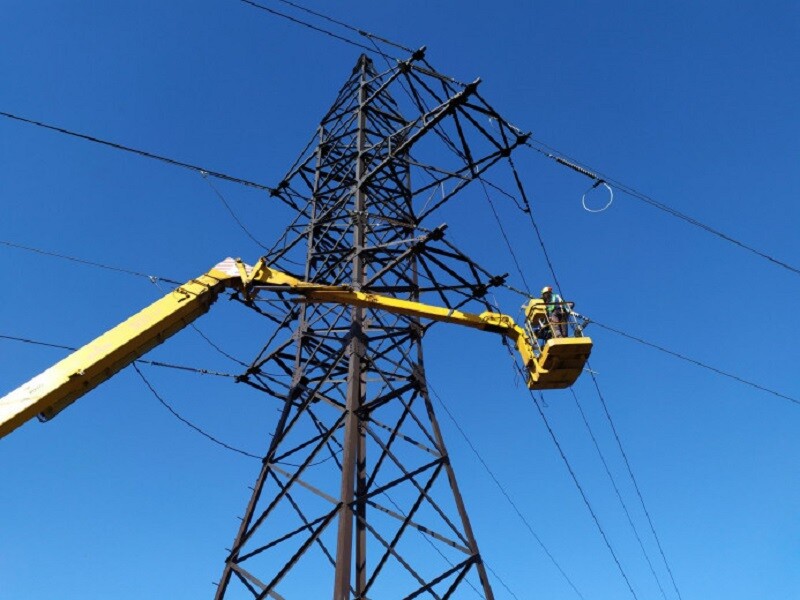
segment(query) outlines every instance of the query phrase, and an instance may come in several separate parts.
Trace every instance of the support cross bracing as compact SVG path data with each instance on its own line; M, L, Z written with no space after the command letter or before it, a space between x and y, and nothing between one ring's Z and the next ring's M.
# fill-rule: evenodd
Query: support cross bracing
M242 379L282 401L281 413L219 583L216 598L313 598L333 596L334 600L405 598L458 598L467 591L491 600L493 596L427 389L421 341L428 327L413 318L371 309L286 301L254 309L279 322L289 335L266 346ZM443 239L443 228L424 230L419 215L430 213L525 139L476 95L477 83L461 87L408 61L379 74L370 60L363 55L319 127L317 147L290 171L278 191L302 208L296 221L287 229L282 246L267 257L270 263L296 273L301 255L305 280L416 299L425 294L454 309L474 301L499 282ZM427 167L419 156L444 143L452 158L449 164ZM407 120L389 90L399 89L418 116ZM491 131L482 125L487 115L497 121ZM480 140L475 148L467 143L470 130Z

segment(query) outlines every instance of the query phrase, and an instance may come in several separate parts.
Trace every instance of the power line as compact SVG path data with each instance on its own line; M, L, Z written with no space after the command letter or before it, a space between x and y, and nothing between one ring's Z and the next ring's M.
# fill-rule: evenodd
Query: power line
M221 441L194 424L181 415L170 405L163 398L135 365L140 364L187 371L203 375L209 375L229 378L240 379L239 375L192 367L159 361L154 361L140 358L135 360L131 364L144 381L149 389L159 401L174 416L189 427L215 443L227 449L252 458L262 460L262 457L253 454L239 449ZM77 350L77 347L40 341L22 337L0 334L0 338L40 346L73 351ZM315 466L324 463L333 457L308 465ZM282 461L275 464L298 466L288 462Z
M542 235L534 217L532 209L520 177L518 173L515 164L509 155L508 161L511 168L514 180L524 206L523 212L527 214L541 248L550 272L557 290L563 297L563 293L550 256L543 239Z
M519 600L518 596L513 592L505 582L490 565L484 559L483 563L490 572L501 584L515 600Z
M277 197L292 208L297 209L294 203L278 194L275 189L266 185L230 175L203 167L128 146L64 128L59 126L19 116L8 112L0 111L0 115L9 119L28 124L88 141L147 158L160 161L164 163L194 171L203 175L243 185L260 190L269 192L272 196Z
M623 447L615 425L612 419L604 398L600 390L599 385L593 371L589 370L607 419L610 426L627 469L628 473L640 502L662 558L678 598L682 600L682 597L676 582L671 568L665 554L658 535L656 532L652 519L646 506L637 481L634 475L626 453Z
M107 142L79 134L75 134L75 133L48 126L37 122L19 118L16 117L7 113L0 113L4 116L12 118L16 118L25 122L31 123L45 127L71 135L76 135L77 137L81 137L90 141L93 141L104 144L109 145L116 148L136 153L146 157L162 160L175 165L196 170L205 176L208 175L242 184L249 185L253 187L257 187L261 189L270 190L270 188L257 184L236 178L233 178L220 173L209 171L205 169L170 159L169 159L148 153L123 146ZM630 191L625 189L622 185L617 183L612 180L605 180L610 182L617 188L643 200L662 210L665 210L674 216L681 218L699 227L701 227L714 234L717 235L730 242L732 242L746 249L772 261L788 269L800 274L800 270L799 270L758 251L749 246L745 245L730 237L704 225L701 223L668 207L667 206L657 202L648 197L641 196L637 196ZM698 362L679 355L653 345L660 350L665 351L676 356L685 360L688 360L706 368L710 369L721 374L728 376L763 390L768 391L772 393L800 404L797 400L782 395L752 383L739 379L739 378L723 372ZM324 18L329 18L320 14L305 8L299 6L285 0L279 0L287 4L294 6L311 13ZM253 2L249 2L248 0L241 0L244 2L271 12L276 12L268 9ZM331 33L304 23L300 22L300 23L327 34L336 37L340 37ZM348 40L344 38L338 38L343 41L370 50L370 49L366 47ZM298 21L287 16L279 13L277 13L278 15L291 20L298 22ZM124 272L128 272L132 274L143 276L152 277L139 273L132 272L121 270ZM355 28L351 28L356 31L362 34L369 35ZM333 20L335 22L343 26L347 26L347 24ZM105 267L102 265L96 264L93 266L99 266L105 268L111 268L109 267ZM172 283L180 283L165 279L163 281L168 281ZM151 391L158 397L155 391L151 387ZM254 456L243 452L236 450L239 452L250 456ZM69 257L60 257L63 258L67 258L71 260L76 260ZM145 379L145 383L150 387L150 385ZM211 439L218 443L220 443L212 437ZM555 274L553 271L553 275L555 279ZM544 249L544 245L542 242L542 246ZM551 272L553 270L551 264ZM137 371L141 375L137 367ZM377 38L383 41L382 38ZM12 245L11 243L6 245ZM548 257L548 263L550 262ZM119 268L114 270L120 270ZM642 341L641 339L636 341ZM229 448L235 450L237 449L231 448ZM142 376L142 377L144 381L144 377ZM631 589L632 593L634 591ZM538 227L537 232L538 234ZM540 240L541 243L541 237Z
M539 401L534 394L532 390L528 389L530 395L544 424L578 491L610 553L617 567L634 599L638 598L605 532L602 527L596 514L583 488L580 484L574 471L561 446L547 418L542 409ZM518 366L521 377L526 377L527 374ZM540 396L543 402L543 397L540 392Z
M228 378L238 378L238 375L216 371L208 369L193 367L160 361L154 361L140 358L134 362L145 364L152 366L181 370L203 375L209 375ZM2 339L57 349L72 351L77 351L77 347L58 344L10 335L0 334L0 339Z
M800 406L800 399L792 397L745 379L736 375L709 365L700 361L641 338L604 324L592 319L590 323L624 337L695 365L754 388L768 393L791 402Z
M687 362L738 382L768 393L796 404L800 405L800 399L787 395L757 383L748 380L734 374L712 366L690 357L655 343L592 319L588 319L590 323L626 338ZM530 299L535 298L524 291L504 283L503 287L525 298Z
M521 180L512 161L510 156L509 160L517 187L525 207L524 211L529 215L529 219L539 242L552 275L561 294L561 287L548 252L535 219L529 203ZM561 455L582 495L587 506L603 536L604 539L627 583L635 598L635 594L622 568L613 551L594 514L572 470L555 437L555 435L547 422L546 418L534 395L531 390L531 396L551 435L558 448ZM632 470L626 459L629 475L633 481L649 523L652 532L656 540L660 552L677 594L681 598L671 569L657 535L652 521L650 517L641 494L638 490L638 485L636 481ZM622 445L620 438L616 435L616 429L611 418L610 414L606 408L606 415L614 433L619 447L624 457L626 457ZM605 402L600 391L599 386L595 379L595 384L601 401L605 407ZM520 290L512 290L518 292ZM659 582L659 589L661 587ZM648 557L648 563L650 562Z
M554 161L598 182L605 183L664 212L684 221L790 271L800 275L800 268L796 267L778 259L665 204L622 182L601 174L597 170L585 165L539 140L531 138L525 145ZM248 0L241 1L323 33L337 38L346 43L387 56L378 49L359 44L328 31ZM367 33L356 27L285 0L279 1L352 30L368 37L378 39L407 51L411 51L400 45ZM556 280L556 288L560 290L560 286Z
M221 441L214 437L209 434L182 417L161 397L152 385L145 377L139 368L134 364L134 368L149 389L162 405L164 405L173 415L184 423L188 426L200 433L209 439L213 442L222 446L228 449L244 455L255 458L260 458L257 456L249 453L239 449L233 447ZM204 169L169 159L141 151L126 147L116 144L112 144L91 137L73 133L63 129L48 127L49 128L65 133L72 135L79 135L77 136L88 140L106 144L116 148L128 151L135 152L138 154L152 158L156 158L160 160L164 160L170 163L187 168L193 168L198 171L205 176L206 175L219 176L220 174L211 172ZM592 510L590 505L588 505L588 500L585 496L576 479L575 480L576 484L578 484L579 489L584 497L584 500L592 513L592 516L595 517L595 521L600 528L600 526ZM616 561L622 573L635 599L636 595L629 583L627 578L622 570L622 568L618 561ZM241 0L246 3L269 11L270 12L275 12L247 0ZM600 529L601 533L606 541L606 543L611 551L613 556L613 550L610 545L601 528ZM36 122L25 120L28 122L41 126L47 127L43 124ZM558 446L558 443L554 436L552 437ZM244 181L240 179L239 183L244 183ZM562 451L562 456L566 462L566 457L564 457ZM348 41L343 38L339 38L345 41ZM569 467L571 472L571 469L567 462L568 469ZM6 114L3 116L11 116ZM617 557L614 555L615 561ZM551 436L553 434L551 429ZM573 477L574 479L574 473L572 473ZM549 424L548 427L549 430ZM559 448L560 451L560 445Z
M261 460L260 456L245 451L223 442L192 423L181 415L170 405L163 398L146 378L136 364L147 364L152 366L169 368L193 372L204 375L211 375L236 379L236 375L168 363L160 361L152 361L144 359L137 359L131 363L134 369L139 375L154 396L170 413L183 423L213 442L229 450L248 457ZM39 341L27 338L0 334L0 339L4 339L41 346L72 351L78 350L75 347Z
M336 39L345 43L359 48L371 53L376 53L382 56L398 60L379 50L376 50L366 45L356 42L345 37L323 28L289 15L250 0L240 0L240 1L253 7L290 21L294 23Z
M674 589L679 598L682 598L671 568L649 512L646 506L640 489L614 423L591 366L587 363L588 369L596 389L606 417L610 426L643 510ZM721 370L684 355L607 325L591 320L593 324L617 334L675 357L747 385L787 400L795 404L800 404L800 400L789 396ZM505 285L506 289L526 297L532 297L511 286Z
M800 273L797 269L774 259L721 233L654 200L624 185L596 174L585 167L547 152L533 148L554 160L594 180L608 182L623 191L673 215L704 229L774 262L792 271ZM640 502L657 545L658 549L678 598L682 598L672 570L663 548L631 467L595 376L590 367L590 372L600 400ZM592 321L596 325L690 363L799 405L799 400L704 363L617 329ZM554 278L556 278L551 262L529 205L524 197L526 211L529 216ZM521 194L525 192L514 169L515 178ZM521 292L506 285L515 292Z
M569 388L581 416L583 422L587 430L617 497L622 507L631 528L648 565L650 571L654 578L662 596L666 600L666 595L650 558L644 546L643 542L617 484L598 442L576 393L573 388Z
M673 216L752 253L800 276L800 268L793 266L700 221L675 209L628 185L603 174L571 157L540 141L532 138L525 144L530 148L546 157L583 175L594 181L605 183L655 208Z
M0 244L10 247L74 262L81 264L128 274L134 276L147 278L149 281L157 286L161 292L165 293L165 290L159 285L159 281L163 281L175 285L182 285L183 282L163 277L151 275L141 272L109 265L85 259L74 257L19 244L3 240L0 240ZM233 356L223 350L209 338L193 323L189 325L210 345L221 354L244 367L248 367L249 365ZM43 343L40 345L48 345ZM64 347L67 349L75 349Z
M141 272L119 267L109 265L89 260L32 247L5 240L0 240L0 244L13 248L61 259L99 268L145 278L154 283L161 281L177 285L184 283L176 280L164 277L152 275Z
M527 282L517 257L510 242L509 238L501 221L498 213L488 193L487 186L483 179L479 177L479 180L482 186L483 191L498 226L523 284L530 295L530 287Z
M594 374L589 367L589 370L606 416L613 433L647 520L662 559L678 598L682 598L672 570L663 548L633 472L621 441ZM635 336L626 333L593 320L591 322L598 326L668 354L755 388L775 395L796 404L800 404L800 400L791 397L711 366ZM505 284L506 288L529 298L532 296ZM531 213L531 221L535 224ZM539 235L540 243L544 246Z
M209 345L220 354L232 361L246 368L250 366L247 363L230 354L224 350L207 336L193 321L187 324ZM156 285L162 293L166 293L164 289L155 281Z
M439 395L432 387L429 382L427 386L456 427L459 432L481 464L517 515L564 579L573 590L579 598L584 599L583 594L579 590L541 539L536 533L530 523L523 514L504 487L494 474L486 462L475 447L472 442Z
M636 600L637 596L618 558L589 501L555 435L539 403L531 390L529 390L532 398L558 451L592 518L595 524L622 576L628 588ZM535 230L541 246L547 260L552 276L560 291L560 286L554 269L535 220L533 217L523 186L514 166L509 156L509 160L515 180L525 206L522 210L530 215L531 222ZM526 288L529 288L520 268L514 252L508 239L507 235L484 186L484 191L495 215L497 223L505 240L512 258L517 266ZM512 357L516 368L524 380L527 376L517 364L513 356ZM611 480L615 490L617 489L612 476ZM622 504L627 515L627 510L623 502ZM601 452L601 458L605 466L605 462ZM531 297L530 292L528 292L527 296ZM504 192L507 195L511 195Z
M247 457L261 460L260 456L232 446L220 440L194 424L180 415L170 404L166 402L144 375L134 362L132 366L156 399L176 418L190 428L199 433L214 443L226 449Z
M264 250L270 251L270 249L255 237L238 217L229 204L221 192L212 183L207 177L207 174L203 174L202 176L212 190L224 206L230 215L250 240L255 243Z
M159 285L159 281L163 281L175 285L182 285L183 282L163 277L146 274L142 272L127 269L104 264L93 261L61 254L15 243L3 240L0 240L0 244L27 251L75 262L86 265L146 278L157 286L162 293L166 291ZM248 367L249 365L226 352L222 349L209 338L193 323L189 324L207 343L224 356L244 367ZM36 343L40 345L49 345L45 343L30 341L30 343ZM64 349L75 350L75 348L67 347L63 347ZM217 374L210 371L207 372L210 374ZM28 341L20 338L19 341ZM168 366L166 364L157 366ZM53 347L60 347L56 345Z
M371 41L376 40L412 54L413 50L401 44L392 41L385 38L368 32L344 22L296 3L288 0L276 0L284 4L321 18L350 30L370 39ZM381 51L377 49L379 53Z
M776 258L675 209L619 181L598 172L550 146L542 141L531 138L526 145L537 152L597 182L605 183L664 212L682 220L790 271L800 275L800 269ZM249 0L239 0L271 13L368 51L387 56L376 47L371 48L279 12ZM411 51L400 45L363 31L356 27L286 0L277 0L284 3L347 28L371 39L377 39L405 50ZM555 280L556 288L561 291L560 284ZM557 279L551 265L552 275Z
M192 322L190 325L194 331L200 335L200 337L219 353L227 358L243 367L248 368L250 365L228 353L215 343L205 334Z

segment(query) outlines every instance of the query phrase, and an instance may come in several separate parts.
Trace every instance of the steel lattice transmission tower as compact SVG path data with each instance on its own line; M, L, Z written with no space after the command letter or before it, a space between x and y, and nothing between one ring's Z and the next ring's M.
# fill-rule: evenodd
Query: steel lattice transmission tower
M277 288L249 305L278 324L278 330L240 379L280 400L280 416L218 585L216 598L332 598L336 600L432 597L493 596L428 392L421 343L430 323L377 310L297 301ZM444 226L426 229L421 222L492 165L506 157L527 138L501 118L477 93L478 82L464 85L433 71L420 53L381 72L363 55L318 128L318 134L274 193L297 210L296 217L267 259L279 269L303 276L305 280L457 308L473 305L485 311L485 291L503 281L480 268L444 238ZM399 97L414 117L402 115Z

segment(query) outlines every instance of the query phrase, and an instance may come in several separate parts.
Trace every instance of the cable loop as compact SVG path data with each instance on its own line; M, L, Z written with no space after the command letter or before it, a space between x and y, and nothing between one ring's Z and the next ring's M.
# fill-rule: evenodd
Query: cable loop
M598 180L595 184L585 191L581 199L582 206L587 212L594 213L598 213L603 212L609 208L613 202L614 198L614 193L612 188L609 184L602 180ZM591 191L600 186L600 185L604 186L609 191L609 198L607 203L602 208L596 209L589 208L586 203L586 197Z

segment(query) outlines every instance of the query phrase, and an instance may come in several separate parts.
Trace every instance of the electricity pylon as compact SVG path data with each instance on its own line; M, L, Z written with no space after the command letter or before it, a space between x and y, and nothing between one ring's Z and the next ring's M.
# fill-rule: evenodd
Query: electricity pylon
M467 591L491 600L493 595L426 385L422 341L430 323L373 309L300 302L279 295L279 300L247 301L251 307L278 324L278 330L240 379L279 400L281 413L217 588L216 598L332 598L336 600L408 598L457 598ZM478 82L461 84L432 70L421 52L379 73L370 59L363 55L320 124L314 149L301 156L273 194L296 209L298 214L266 261L310 281L415 300L422 298L453 308L481 301L489 288L503 282L476 265L444 238L444 227L424 228L422 221L527 138L505 121L477 94ZM416 116L409 119L401 113L398 95Z

